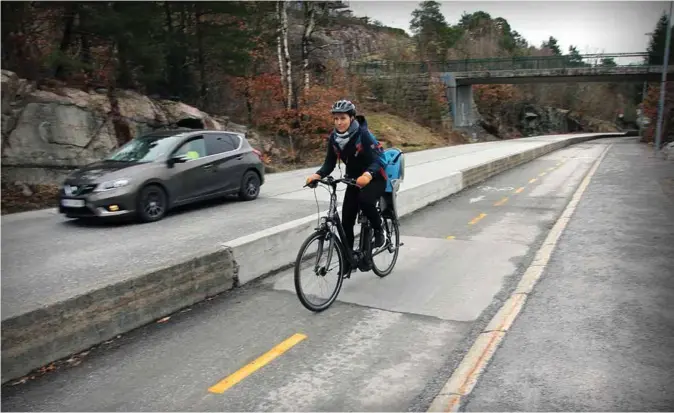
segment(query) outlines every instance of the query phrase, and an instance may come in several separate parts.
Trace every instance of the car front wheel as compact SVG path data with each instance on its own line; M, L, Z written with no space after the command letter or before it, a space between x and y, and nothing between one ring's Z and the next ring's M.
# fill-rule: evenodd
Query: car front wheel
M137 211L139 220L142 222L153 222L161 220L166 214L168 202L167 201L167 196L164 190L159 185L148 185L139 192Z

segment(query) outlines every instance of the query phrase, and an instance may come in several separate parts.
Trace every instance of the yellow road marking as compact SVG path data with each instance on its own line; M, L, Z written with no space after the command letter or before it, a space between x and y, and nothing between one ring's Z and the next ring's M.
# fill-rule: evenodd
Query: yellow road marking
M557 168L554 167L551 167L547 169L549 170L547 171L551 171Z
M494 204L494 206L500 206L507 202L508 201L508 197L505 197L503 198Z
M482 213L475 218L469 222L469 225L471 225L475 224L488 215L486 214Z
M451 240L455 239L455 236L447 236L446 239Z
M541 177L546 175L547 173L548 172L543 172L538 175L541 176Z
M250 363L231 375L227 377L208 389L209 392L214 393L221 394L256 371L287 351L298 343L307 338L307 336L303 334L297 333L280 343L269 351Z
M515 192L516 193L521 193L525 188L523 187L518 188Z
M529 183L533 183L537 181L537 178L532 178L534 179L529 180Z

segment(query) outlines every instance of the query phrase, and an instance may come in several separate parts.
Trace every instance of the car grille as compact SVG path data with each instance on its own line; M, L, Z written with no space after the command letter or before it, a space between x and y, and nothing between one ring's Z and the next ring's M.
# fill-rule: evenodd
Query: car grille
M92 192L96 188L96 184L86 184L82 185L68 184L64 184L63 189L65 195L70 196L80 196L85 195Z

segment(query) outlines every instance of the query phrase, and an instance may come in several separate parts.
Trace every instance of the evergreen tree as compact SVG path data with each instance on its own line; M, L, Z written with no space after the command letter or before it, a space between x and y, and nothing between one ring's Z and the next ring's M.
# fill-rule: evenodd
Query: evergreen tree
M413 11L410 27L418 43L420 56L422 60L444 60L448 49L460 38L461 34L460 30L449 26L440 10L440 3L431 0L421 2L418 8Z
M550 36L548 40L549 41L544 41L542 45L543 48L547 48L551 50L555 56L562 56L561 48L560 47L558 43L557 39L552 36Z
M649 65L662 65L664 58L666 42L666 33L668 21L668 16L664 13L657 23L655 29L652 34L647 51L648 55L647 61ZM674 64L674 53L671 52L672 47L670 44L670 55L668 64ZM671 27L672 35L674 35L674 27Z

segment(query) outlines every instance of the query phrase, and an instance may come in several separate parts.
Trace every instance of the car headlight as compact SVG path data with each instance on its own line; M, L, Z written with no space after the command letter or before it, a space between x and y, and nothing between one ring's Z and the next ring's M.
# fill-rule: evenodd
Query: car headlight
M101 192L123 187L129 184L129 180L127 179L119 179L117 180L104 182L98 185L94 191L95 192Z

